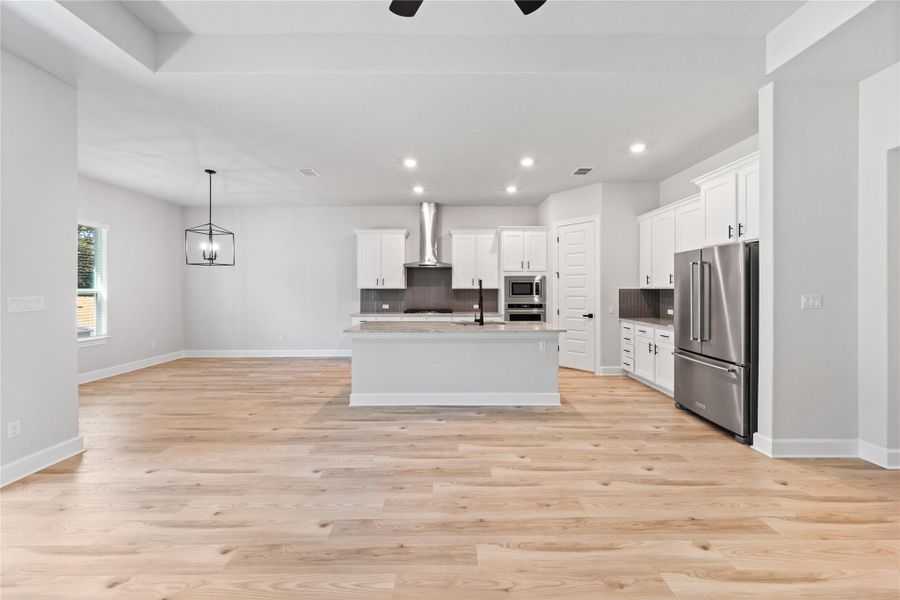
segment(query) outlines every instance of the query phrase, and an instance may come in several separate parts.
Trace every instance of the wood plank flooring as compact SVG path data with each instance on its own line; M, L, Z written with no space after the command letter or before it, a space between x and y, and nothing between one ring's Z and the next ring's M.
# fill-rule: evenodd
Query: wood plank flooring
M348 408L350 361L335 359L187 359L81 386L81 425L88 452L0 491L2 599L185 600L273 599L476 600L828 598L900 599L900 475L857 460L770 460L693 416L675 409L670 399L629 379L561 370L561 408Z

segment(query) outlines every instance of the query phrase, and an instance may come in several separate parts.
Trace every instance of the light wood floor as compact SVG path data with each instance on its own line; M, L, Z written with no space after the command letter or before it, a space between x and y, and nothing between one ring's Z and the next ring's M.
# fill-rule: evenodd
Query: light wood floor
M163 599L173 600L298 599L656 599L826 598L863 600L900 598L900 475L856 460L771 460L733 441L731 437L673 407L671 400L625 377L600 378L564 369L560 378L565 405L557 409L348 409L349 361L327 359L188 359L81 386L81 425L88 452L2 490L2 599Z

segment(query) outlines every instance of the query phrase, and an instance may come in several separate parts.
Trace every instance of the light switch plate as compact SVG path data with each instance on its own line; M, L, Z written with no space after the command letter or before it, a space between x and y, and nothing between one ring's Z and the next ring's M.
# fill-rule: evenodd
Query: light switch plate
M822 309L822 294L801 294L801 310L815 310Z
M473 309L479 309L479 305L476 303L477 304L473 304Z
M388 304L382 304L381 307L384 311L385 310L390 308L390 305Z
M667 315L673 316L674 314L674 309L667 309Z
M7 307L8 313L32 312L45 310L45 296L19 296L17 297L7 297Z

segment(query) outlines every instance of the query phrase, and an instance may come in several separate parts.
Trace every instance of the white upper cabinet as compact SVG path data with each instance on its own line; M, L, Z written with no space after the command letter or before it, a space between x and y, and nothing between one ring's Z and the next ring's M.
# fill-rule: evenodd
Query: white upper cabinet
M404 267L406 238L408 234L407 230L357 230L357 286L362 289L402 289L406 287L405 269Z
M675 224L675 252L698 249L703 247L705 239L704 234L704 219L703 204L701 198L697 195L680 203L675 209L674 214Z
M500 252L502 269L504 273L542 274L548 270L547 231L543 228L504 229L500 232Z
M652 254L651 275L652 288L674 288L675 221L674 210L669 210L655 215L652 220L651 229L651 250Z
M699 186L704 215L704 245L714 245L744 240L757 239L759 234L759 176L758 153L750 155L692 181Z
M738 231L738 238L742 240L754 240L759 238L759 165L757 160L737 171L738 185L737 201Z
M704 245L716 245L736 240L737 204L737 176L732 172L707 181L701 185L701 196L704 206Z
M639 283L640 287L652 287L652 217L647 217L639 219Z
M457 289L472 289L477 287L480 278L484 289L497 289L499 278L498 247L496 231L492 230L451 230L452 264L452 288Z

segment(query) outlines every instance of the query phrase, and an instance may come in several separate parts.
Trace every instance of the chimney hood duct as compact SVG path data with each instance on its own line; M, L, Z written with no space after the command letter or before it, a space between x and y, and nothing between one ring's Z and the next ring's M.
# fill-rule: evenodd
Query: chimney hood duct
M450 268L451 264L438 261L438 251L439 227L438 223L439 207L436 202L421 202L419 206L419 257L418 261L406 263L405 267L416 268Z

